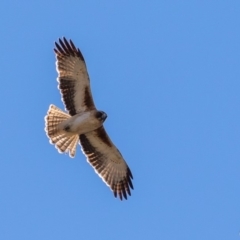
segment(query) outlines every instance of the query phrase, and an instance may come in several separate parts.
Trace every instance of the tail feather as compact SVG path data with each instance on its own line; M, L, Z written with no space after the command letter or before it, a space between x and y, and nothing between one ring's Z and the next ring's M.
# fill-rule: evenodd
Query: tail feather
M70 155L73 156L75 156L77 144L79 143L79 136L77 135L76 134L75 139L73 139L69 145L69 149L72 149L70 151Z
M58 128L59 124L71 117L60 109L53 105L50 105L49 109L45 118L45 129L46 133L49 138L51 144L54 144L60 153L67 152L69 152L70 157L74 157L76 152L76 147L79 140L79 139L78 135L68 135L70 134Z

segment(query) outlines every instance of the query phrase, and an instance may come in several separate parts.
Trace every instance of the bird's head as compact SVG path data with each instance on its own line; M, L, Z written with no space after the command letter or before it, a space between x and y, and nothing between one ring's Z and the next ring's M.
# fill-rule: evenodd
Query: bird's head
M97 111L95 117L96 115L96 118L100 120L102 123L106 120L107 116L107 114L105 112L101 111Z

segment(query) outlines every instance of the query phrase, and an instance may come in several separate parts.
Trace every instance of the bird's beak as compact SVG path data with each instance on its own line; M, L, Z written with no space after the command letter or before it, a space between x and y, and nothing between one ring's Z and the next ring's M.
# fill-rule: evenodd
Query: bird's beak
M105 112L102 116L103 121L105 121L107 117L107 114Z

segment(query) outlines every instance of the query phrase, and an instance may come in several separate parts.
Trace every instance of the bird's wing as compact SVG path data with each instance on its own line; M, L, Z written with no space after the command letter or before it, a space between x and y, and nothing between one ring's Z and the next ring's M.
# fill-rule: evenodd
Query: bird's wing
M58 87L61 93L63 102L64 102L66 108L71 116L75 115L77 113L89 110L95 109L95 106L92 97L90 86L90 82L84 58L80 50L76 48L72 41L68 41L64 37L63 40L59 39L59 43L55 42L56 49L54 49L56 56L56 66L58 74L58 78L57 79L59 83Z
M118 149L117 149L108 136L103 126L100 128L89 133L80 135L80 141L83 153L86 155L88 162L92 165L96 172L111 189L113 192L115 197L119 196L122 201L122 196L127 200L127 195L131 195L130 188L134 189L133 188L132 181L133 177L131 172L129 168Z

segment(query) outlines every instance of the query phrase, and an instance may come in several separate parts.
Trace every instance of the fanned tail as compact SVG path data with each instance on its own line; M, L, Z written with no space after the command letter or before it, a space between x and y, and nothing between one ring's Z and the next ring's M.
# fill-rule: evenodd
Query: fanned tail
M45 118L45 129L46 133L49 138L51 144L54 144L60 153L67 152L69 152L69 156L74 158L76 151L76 147L79 140L79 136L77 135L68 135L70 134L58 128L59 124L71 117L70 116L70 115L64 112L60 109L53 105L50 105L49 109Z

